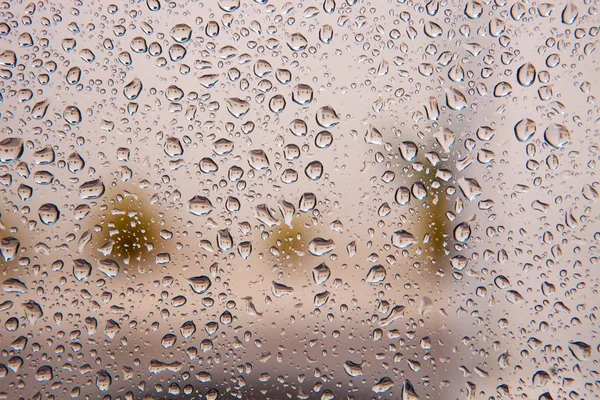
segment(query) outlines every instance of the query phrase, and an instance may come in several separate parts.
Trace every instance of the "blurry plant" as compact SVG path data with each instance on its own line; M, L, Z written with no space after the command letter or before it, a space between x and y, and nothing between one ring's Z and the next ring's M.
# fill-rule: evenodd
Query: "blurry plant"
M89 224L93 232L91 242L92 248L111 258L125 266L139 266L143 263L150 263L149 257L156 247L155 243L160 239L160 221L163 215L157 211L156 206L151 205L147 195L135 187L121 184L107 191L97 213L89 219Z
M448 238L451 233L452 228L450 222L446 216L448 212L452 212L450 201L446 192L446 185L440 185L435 188L434 182L440 182L436 175L442 164L436 166L427 166L420 172L416 172L411 182L406 183L422 182L429 192L425 201L415 207L417 217L414 224L417 229L416 233L423 237L422 245L424 261L423 270L434 273L441 269L445 271L449 265L448 260L448 249L447 251ZM424 160L418 160L424 164L429 162ZM411 201L416 202L416 198Z
M303 214L300 215L296 214L290 225L283 223L261 232L261 239L254 241L262 244L262 250L268 252L271 257L277 260L277 264L281 269L281 271L286 273L303 272L307 266L303 264L304 258L307 254L307 247L311 237L315 233L310 231L310 226Z
M17 247L16 254L8 260L5 259L6 254L0 249L0 263L2 275L13 277L18 275L26 270L17 265L20 259L19 254L27 250L32 242L32 237L26 226L27 219L23 216L20 220L16 213L8 209L8 202L5 201L2 207L0 207L0 241L2 241L2 247L4 247L4 241L9 248Z

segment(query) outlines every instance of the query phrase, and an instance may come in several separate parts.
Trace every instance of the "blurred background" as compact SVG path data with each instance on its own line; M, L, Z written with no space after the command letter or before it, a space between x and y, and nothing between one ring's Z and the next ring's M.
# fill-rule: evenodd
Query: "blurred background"
M591 1L555 2L460 0L392 1L332 0L279 2L264 0L171 1L149 0L138 2L6 2L0 8L0 270L3 278L0 305L0 398L205 399L590 399L598 397L598 292L599 218L597 68L598 5Z

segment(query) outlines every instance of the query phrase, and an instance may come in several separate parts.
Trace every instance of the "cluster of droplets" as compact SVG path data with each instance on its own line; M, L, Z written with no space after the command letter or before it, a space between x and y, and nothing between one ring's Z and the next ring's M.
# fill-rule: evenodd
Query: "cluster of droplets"
M373 4L359 0L292 2L221 0L211 2L148 0L134 4L75 3L67 10L52 2L4 3L0 25L0 263L3 275L0 323L5 345L0 356L0 398L210 398L382 398L389 395L408 400L449 397L571 399L592 397L600 384L594 367L596 307L585 303L598 284L598 183L593 172L599 155L594 75L583 67L593 65L598 35L598 7L589 1L530 4L524 1L407 1Z

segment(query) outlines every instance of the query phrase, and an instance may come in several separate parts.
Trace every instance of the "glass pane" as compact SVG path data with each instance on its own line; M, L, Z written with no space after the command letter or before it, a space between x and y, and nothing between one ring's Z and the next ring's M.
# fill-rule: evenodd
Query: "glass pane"
M313 0L284 2L272 0L146 1L3 2L0 6L0 279L0 399L411 399L593 399L600 391L598 372L598 297L600 241L599 125L597 47L600 20L596 1L579 0L548 3L520 0Z

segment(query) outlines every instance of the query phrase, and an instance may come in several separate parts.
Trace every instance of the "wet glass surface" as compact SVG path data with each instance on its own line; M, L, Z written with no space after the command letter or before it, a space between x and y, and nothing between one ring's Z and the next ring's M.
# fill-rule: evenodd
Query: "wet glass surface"
M423 399L594 399L600 392L598 365L598 300L600 240L598 62L599 5L593 0L541 2L518 0L308 0L304 1L244 0L185 1L147 0L143 1L2 2L0 10L0 399Z

